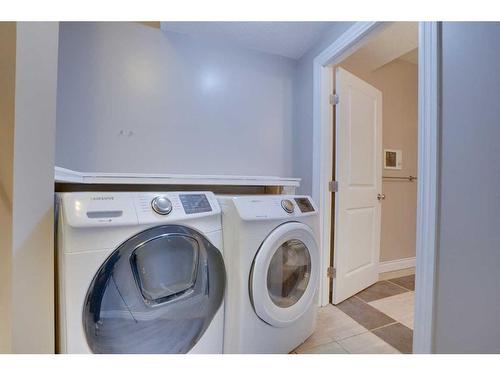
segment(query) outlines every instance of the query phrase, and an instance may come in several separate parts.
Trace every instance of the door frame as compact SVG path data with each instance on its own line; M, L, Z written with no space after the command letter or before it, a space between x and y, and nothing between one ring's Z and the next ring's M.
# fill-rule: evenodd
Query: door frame
M438 223L439 189L440 99L440 50L441 23L437 22L419 22L418 107L418 173L417 188L416 279L413 353L431 353L433 349L435 283ZM332 195L328 187L332 178L333 156L333 113L329 98L333 90L333 70L331 66L339 63L356 50L377 32L384 28L388 23L384 22L356 22L334 42L316 57L313 63L313 197L319 207L321 264L319 290L319 304L323 306L328 304L329 285L327 271L330 260L330 238L332 211Z

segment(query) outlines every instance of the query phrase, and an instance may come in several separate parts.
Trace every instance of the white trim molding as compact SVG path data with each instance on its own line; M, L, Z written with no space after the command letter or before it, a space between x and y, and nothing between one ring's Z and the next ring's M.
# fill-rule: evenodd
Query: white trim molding
M418 177L416 257L416 292L414 325L416 329L413 336L413 353L433 353L434 314L436 259L438 242L439 172L440 117L440 92L441 72L440 68L441 34L441 24L437 22L421 22L419 33L419 114L418 137Z
M62 183L97 184L127 184L138 185L142 184L161 185L216 185L239 186L280 186L285 188L287 193L294 194L295 188L299 187L301 179L297 178L283 178L272 176L247 176L225 175L194 175L172 174L123 173L80 172L56 166L54 172L55 178L55 182Z
M379 264L378 271L379 269L379 274L382 273L396 271L413 267L417 266L416 265L416 257L408 257L410 258L405 258L392 260L381 262Z

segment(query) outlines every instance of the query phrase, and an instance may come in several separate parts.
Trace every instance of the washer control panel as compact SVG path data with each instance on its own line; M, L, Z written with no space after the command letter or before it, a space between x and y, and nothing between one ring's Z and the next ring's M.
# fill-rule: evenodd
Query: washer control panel
M139 223L147 223L170 222L178 220L190 219L195 219L201 217L216 215L220 213L220 208L214 194L210 192L143 192L139 193L133 193Z
M151 207L156 214L163 215L169 215L174 209L178 210L182 207L184 214L189 215L213 212L213 208L206 193L181 193L174 196L171 194L158 195L151 199Z
M179 222L186 220L198 220L197 224L204 230L208 231L219 230L221 225L219 216L221 211L217 200L213 192L202 192L79 192L59 193L58 198L65 219L71 227L126 226L141 224L149 224Z

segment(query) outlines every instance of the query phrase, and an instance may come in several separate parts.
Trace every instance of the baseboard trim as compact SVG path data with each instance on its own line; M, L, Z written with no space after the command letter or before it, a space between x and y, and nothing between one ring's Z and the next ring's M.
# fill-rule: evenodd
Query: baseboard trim
M393 260L389 261L381 262L379 264L378 270L379 274L382 273L400 270L416 266L416 257L409 257L411 258L406 258Z

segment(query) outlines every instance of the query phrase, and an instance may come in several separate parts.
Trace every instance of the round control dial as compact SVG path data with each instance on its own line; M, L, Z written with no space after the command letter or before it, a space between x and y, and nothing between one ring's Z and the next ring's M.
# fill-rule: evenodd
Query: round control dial
M153 210L157 213L161 215L168 215L172 210L172 204L170 200L165 196L157 196L152 200L151 205Z
M284 210L288 213L293 213L294 211L294 206L291 200L287 199L285 199L281 201L281 205Z

